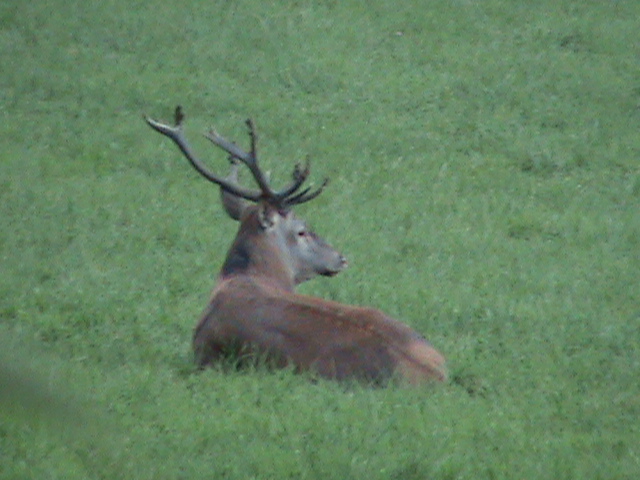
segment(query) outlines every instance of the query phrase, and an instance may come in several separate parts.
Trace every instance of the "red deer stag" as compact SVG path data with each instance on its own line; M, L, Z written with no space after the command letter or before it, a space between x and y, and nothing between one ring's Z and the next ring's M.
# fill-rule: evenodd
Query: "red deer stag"
M256 145L257 138L252 121L247 121L252 148L248 153L211 130L205 137L230 155L232 173L227 177L220 177L210 172L193 153L183 132L183 114L178 106L175 113L175 127L146 118L147 123L155 130L171 139L200 174L221 188L223 204L228 214L240 222L239 230L223 265L210 301L194 331L193 346L198 364L204 367L232 351L261 355L280 368L291 364L298 371L310 371L325 378L341 380L355 379L379 383L395 376L412 384L446 380L445 359L423 337L407 326L375 309L351 306L295 293L295 286L317 275L332 276L347 267L345 258L308 228L291 211L292 207L316 198L327 184L327 180L315 191L301 188L309 173L309 163L303 168L296 164L291 183L279 191L274 191L258 164ZM259 189L246 189L237 183L237 160L247 165Z

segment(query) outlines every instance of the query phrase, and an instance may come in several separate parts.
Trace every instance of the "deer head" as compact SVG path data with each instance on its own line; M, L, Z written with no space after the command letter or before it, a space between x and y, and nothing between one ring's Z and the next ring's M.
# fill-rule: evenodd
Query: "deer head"
M319 275L330 276L337 274L348 265L345 258L306 226L305 222L295 216L291 210L293 206L307 202L317 197L329 183L327 178L316 191L308 187L301 189L310 172L309 161L303 169L298 163L294 168L291 182L280 190L274 190L258 164L257 151L257 137L253 121L247 120L251 146L250 151L246 152L211 129L205 137L228 154L231 165L231 173L226 177L221 177L211 172L193 153L187 141L182 128L184 115L180 106L175 109L175 126L165 125L146 116L147 123L155 130L171 139L195 169L203 176L220 187L223 206L230 217L241 222L240 228L221 271L222 278L239 273L252 274L284 289L291 290L298 284ZM259 189L248 189L238 184L238 163L243 163L249 170Z

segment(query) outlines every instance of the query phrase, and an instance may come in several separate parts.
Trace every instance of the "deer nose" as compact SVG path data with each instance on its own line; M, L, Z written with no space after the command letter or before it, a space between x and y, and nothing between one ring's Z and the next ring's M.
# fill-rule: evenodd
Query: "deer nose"
M340 256L340 265L341 269L344 269L348 267L348 262L345 256L341 255Z

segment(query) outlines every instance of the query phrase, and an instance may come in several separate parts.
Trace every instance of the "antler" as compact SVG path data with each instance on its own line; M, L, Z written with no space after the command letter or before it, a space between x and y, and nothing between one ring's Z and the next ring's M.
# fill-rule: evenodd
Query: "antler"
M180 106L177 106L175 110L175 126L173 127L154 120L149 117L145 117L146 122L155 130L171 139L178 147L196 170L203 176L212 182L217 184L226 191L230 193L254 202L259 201L262 196L260 192L244 188L212 173L206 167L192 152L183 132L182 123L184 119L184 115Z
M310 188L306 188L301 192L297 192L310 174L310 165L308 158L304 169L298 164L294 167L291 183L280 191L274 191L270 186L268 180L259 166L257 156L257 136L254 125L251 119L245 121L248 127L251 144L251 151L247 152L238 147L235 143L228 141L212 129L204 136L235 159L247 165L261 191L246 189L224 178L219 177L208 170L205 166L192 152L183 133L182 125L184 118L181 106L177 106L175 112L175 127L158 122L146 116L145 121L155 130L171 139L179 148L195 169L206 178L219 186L224 190L232 194L254 202L264 200L279 207L286 207L306 202L315 198L322 192L328 183L327 178L318 189L310 193Z

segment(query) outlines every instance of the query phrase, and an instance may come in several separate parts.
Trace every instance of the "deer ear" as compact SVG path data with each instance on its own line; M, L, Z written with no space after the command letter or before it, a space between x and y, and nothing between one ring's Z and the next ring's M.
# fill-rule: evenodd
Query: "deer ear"
M275 224L277 212L274 208L264 203L260 203L258 210L258 218L260 226L265 230L269 229Z
M224 208L227 214L233 219L237 221L241 219L242 215L245 210L250 204L247 200L232 194L228 192L223 189L220 189L221 195L221 200Z
M220 188L221 195L221 199L224 209L231 218L237 221L241 219L243 212L250 203L243 198L228 192L224 188ZM230 173L225 179L230 183L238 185L238 161L231 157L229 158L230 164Z

